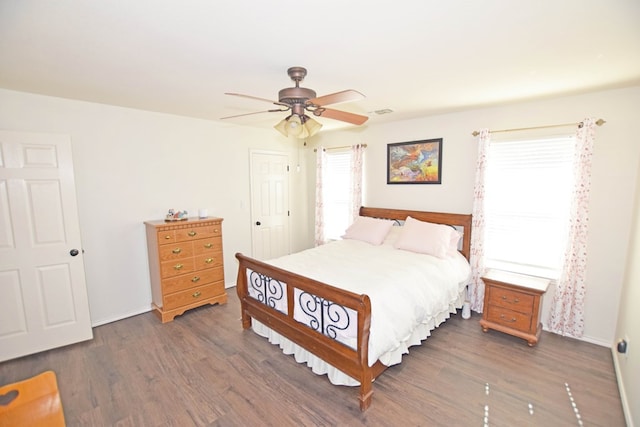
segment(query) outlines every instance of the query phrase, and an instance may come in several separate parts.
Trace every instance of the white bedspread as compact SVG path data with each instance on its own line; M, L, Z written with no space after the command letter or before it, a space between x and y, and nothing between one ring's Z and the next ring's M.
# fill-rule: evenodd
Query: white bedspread
M386 365L400 363L402 354L407 353L409 346L418 344L429 335L430 331L447 318L461 304L461 294L468 281L470 270L468 262L461 254L446 259L394 249L390 240L378 246L355 240L341 240L311 249L269 261L268 263L331 285L369 296L372 304L372 312L369 345L369 365L379 360ZM328 373L333 383L357 384L343 378L332 378L329 367L316 367L316 358L299 348L293 348L291 342L255 321L255 331L269 338L272 343L280 345L287 354L294 353L299 362L305 361L318 373Z

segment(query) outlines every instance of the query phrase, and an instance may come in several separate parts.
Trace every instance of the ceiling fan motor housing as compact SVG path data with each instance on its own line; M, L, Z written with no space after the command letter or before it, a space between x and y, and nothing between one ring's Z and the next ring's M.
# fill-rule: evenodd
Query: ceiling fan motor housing
M310 89L301 87L293 87L291 88L286 88L279 91L279 102L287 104L303 104L310 99L316 98L316 92Z
M296 86L291 88L286 88L279 91L279 102L290 105L297 104L305 104L310 99L316 98L316 92L310 89L304 88L299 86L300 82L307 76L307 70L303 67L290 67L287 71L290 78L295 82Z

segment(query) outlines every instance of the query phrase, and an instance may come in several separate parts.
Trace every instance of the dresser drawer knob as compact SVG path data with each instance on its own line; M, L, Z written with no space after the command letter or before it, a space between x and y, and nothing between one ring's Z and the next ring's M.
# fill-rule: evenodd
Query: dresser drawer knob
M513 303L518 303L520 302L519 298L516 297L513 301ZM505 301L507 300L507 296L503 295L502 294L501 298L504 302Z
M182 264L176 264L174 267L175 270L180 270L185 266Z
M201 292L199 291L195 292L191 295L195 298L197 298L201 296Z
M517 319L514 317L513 317L509 320L507 320L506 316L503 314L501 314L500 317L501 319L506 321L507 322L511 323L516 322Z
M191 237L193 237L197 235L198 234L194 231L191 231L187 234Z
M181 248L175 248L177 249L173 249L172 252L174 254L180 254L182 252Z
M198 282L200 279L200 277L196 276L195 276L190 280L194 283Z
M204 244L204 247L208 249L212 248L213 246L213 244L211 243L208 243Z
M213 262L215 260L212 258L207 258L206 260L205 258L205 263L209 264Z
M165 235L164 239L165 238L167 240L168 240L172 238L171 235Z

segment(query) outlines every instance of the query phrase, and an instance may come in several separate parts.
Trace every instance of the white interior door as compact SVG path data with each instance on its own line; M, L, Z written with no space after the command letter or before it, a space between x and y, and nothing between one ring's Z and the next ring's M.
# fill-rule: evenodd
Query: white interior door
M251 151L251 206L252 228L252 256L261 260L265 260L289 254L290 250L289 231L289 190L288 155L283 153Z
M70 140L69 136L0 131L0 361L6 360L89 339L92 335L79 227Z

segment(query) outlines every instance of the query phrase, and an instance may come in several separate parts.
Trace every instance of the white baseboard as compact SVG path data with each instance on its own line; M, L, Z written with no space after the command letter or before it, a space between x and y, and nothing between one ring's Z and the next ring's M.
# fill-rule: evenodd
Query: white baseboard
M120 313L108 318L96 320L92 320L92 327L96 327L117 321L122 320L126 318L134 316L148 312L152 310L150 302L149 305L141 308L135 309L125 313ZM225 283L225 289L232 288L236 286L235 282L231 283Z
M633 419L631 417L631 413L628 400L626 394L623 378L622 378L619 366L619 357L615 349L611 348L612 355L617 382L622 405L626 423L627 427L634 427Z
M92 321L92 327L95 327L110 323L134 316L151 311L151 304L125 313L120 313L111 317L103 319Z
M565 334L567 335L562 335L564 336L578 340L594 344L600 346L610 348L612 347L612 343L604 341L601 339L587 336L577 337L573 336L570 334ZM553 333L555 332L549 330L547 326L543 324L543 330L549 332Z

